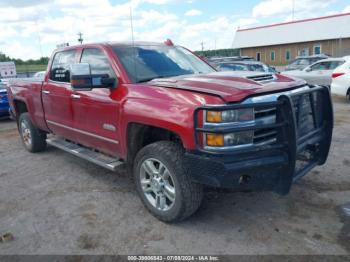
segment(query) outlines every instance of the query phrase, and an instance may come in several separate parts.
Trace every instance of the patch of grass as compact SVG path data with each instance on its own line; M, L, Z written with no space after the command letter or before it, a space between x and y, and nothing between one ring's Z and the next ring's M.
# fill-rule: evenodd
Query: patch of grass
M42 71L46 71L47 65L16 65L16 68L17 72L33 72Z

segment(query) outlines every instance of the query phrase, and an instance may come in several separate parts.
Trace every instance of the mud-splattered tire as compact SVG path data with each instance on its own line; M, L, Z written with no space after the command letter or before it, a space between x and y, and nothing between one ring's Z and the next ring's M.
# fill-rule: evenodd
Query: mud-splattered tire
M193 182L188 175L184 163L184 150L180 145L167 141L161 141L146 146L138 152L134 164L133 173L138 193L143 203L152 214L159 219L166 222L171 222L180 221L192 215L199 207L201 203L203 195L203 189L202 185Z
M33 153L42 151L46 149L46 134L34 126L30 118L29 113L25 112L27 113L22 113L19 118L18 125L19 132L24 146L28 151Z

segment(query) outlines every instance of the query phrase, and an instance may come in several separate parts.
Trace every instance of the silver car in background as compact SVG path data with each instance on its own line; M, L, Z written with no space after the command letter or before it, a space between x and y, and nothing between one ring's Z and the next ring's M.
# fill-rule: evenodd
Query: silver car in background
M339 66L345 63L345 58L330 58L324 59L318 61L307 67L302 70L294 70L281 72L282 75L291 76L303 79L309 84L314 84L326 86L330 87L332 80L332 74L335 69Z
M290 64L286 66L285 71L296 70L302 70L308 66L320 60L329 58L330 57L324 54L318 54L320 55L303 56L299 56L294 59Z
M246 61L223 62L216 65L217 70L222 71L240 71L255 72L274 73L278 73L275 68L272 67L260 62L256 61L250 61L246 60Z

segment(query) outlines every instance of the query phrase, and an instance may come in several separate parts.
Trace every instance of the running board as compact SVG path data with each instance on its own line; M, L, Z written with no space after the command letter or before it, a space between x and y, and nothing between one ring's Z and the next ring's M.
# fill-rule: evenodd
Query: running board
M46 140L49 145L56 147L74 155L91 162L100 166L108 169L112 171L116 171L118 166L119 166L125 163L124 162L115 158L106 155L92 150L61 138L55 137L51 138L49 138Z

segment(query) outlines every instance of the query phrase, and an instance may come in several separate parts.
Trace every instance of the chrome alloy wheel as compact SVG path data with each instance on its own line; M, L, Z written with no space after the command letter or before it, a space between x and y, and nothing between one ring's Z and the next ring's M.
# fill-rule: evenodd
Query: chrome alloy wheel
M174 180L171 173L164 164L160 161L154 158L150 158L143 161L141 165L140 172L141 187L146 198L151 205L159 210L164 211L171 209L175 202L176 193Z
M32 139L31 132L26 121L22 121L20 125L21 132L24 144L28 147L30 147L32 144Z

